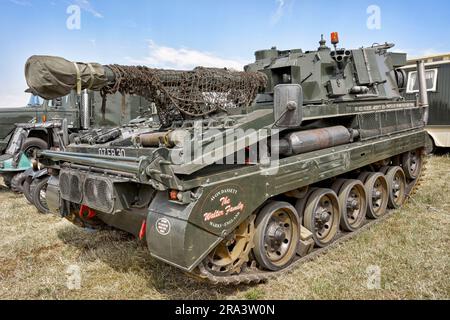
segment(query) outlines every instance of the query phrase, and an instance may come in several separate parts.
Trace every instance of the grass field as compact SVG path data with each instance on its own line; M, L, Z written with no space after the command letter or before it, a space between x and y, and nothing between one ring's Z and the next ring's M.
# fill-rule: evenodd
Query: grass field
M124 233L104 231L95 233L84 231L57 217L41 215L21 197L13 194L0 185L0 299L244 299L450 299L450 155L430 156L423 183L414 198L391 218L322 257L303 265L293 273L260 285L231 287L215 286L195 281L177 270L151 258L145 247L136 240ZM67 285L74 267L80 269L81 285L79 289L70 290ZM369 271L379 269L381 282L379 288L368 289Z

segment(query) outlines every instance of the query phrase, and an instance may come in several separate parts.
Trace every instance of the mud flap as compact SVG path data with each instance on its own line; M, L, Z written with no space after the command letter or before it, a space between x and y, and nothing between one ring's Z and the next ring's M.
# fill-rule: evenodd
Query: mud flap
M151 203L147 220L146 238L148 247L152 256L174 266L186 271L191 272L222 239L188 222L196 203L185 205L169 202L167 192L159 192Z
M57 215L61 215L61 211L60 209L62 205L61 197L60 196L59 177L57 176L53 176L49 179L47 187L46 196L47 204L51 213Z

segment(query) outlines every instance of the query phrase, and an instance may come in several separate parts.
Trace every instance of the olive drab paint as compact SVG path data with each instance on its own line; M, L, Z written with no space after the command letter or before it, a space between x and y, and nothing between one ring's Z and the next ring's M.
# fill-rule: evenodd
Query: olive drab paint
M155 119L118 128L117 136L109 136L102 140L92 136L91 143L81 142L69 145L65 152L43 151L38 161L56 170L47 187L47 200L56 213L85 225L91 222L77 218L76 208L89 202L102 223L139 236L142 226L146 225L145 240L151 255L180 269L214 279L243 275L243 282L253 259L262 255L253 254L264 247L258 241L273 235L273 241L268 245L276 245L286 233L282 229L290 227L289 223L274 225L260 213L284 205L291 218L299 215L302 226L292 234L294 241L286 243L299 254L310 252L314 246L314 230L307 230L303 214L310 206L295 205L315 193L307 191L323 185L331 185L339 177L357 177L360 171L384 163L399 163L407 169L409 152L425 146L424 114L427 107L402 97L401 67L406 64L406 54L391 53L392 43L351 50L339 47L338 36L334 35L334 49L327 47L325 39L320 41L320 47L315 51L267 49L255 52L255 62L246 66L243 74L211 71L203 73L199 82L192 81L200 72L181 72L146 70L141 73L154 80L155 86L146 78L135 82L146 85L133 87L131 82L122 88L162 95L167 108L158 110L176 110L179 116L161 125ZM206 92L194 83L221 83L227 77L232 77L238 85L239 79L251 77L262 79L265 75L266 84L249 104L235 105L222 91ZM188 87L193 92L197 92L195 109L188 104L177 104L180 92ZM97 64L98 76L109 74L108 90L114 87L118 73L106 66L103 71ZM256 147L256 157L252 157L252 147L262 141L266 143L271 159L264 159ZM223 99L221 108L209 109L208 98ZM139 75L134 67L117 66L130 73L125 78ZM214 150L224 158L236 159L231 165L212 156ZM250 94L236 85L233 97ZM216 144L237 132L242 132L229 143ZM167 74L172 75L170 88L164 86ZM92 202L89 195L96 191L100 196ZM257 130L265 130L269 135L253 135ZM243 162L239 161L238 152L244 152ZM178 90L173 90L174 78L178 84ZM249 143L250 134L257 137ZM328 196L336 195L331 189ZM184 159L177 163L171 159ZM30 79L39 76L31 73ZM271 227L263 228L264 223Z

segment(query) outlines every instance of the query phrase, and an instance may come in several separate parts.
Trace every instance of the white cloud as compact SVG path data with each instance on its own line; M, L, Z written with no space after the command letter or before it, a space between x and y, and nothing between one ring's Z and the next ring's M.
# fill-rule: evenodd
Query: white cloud
M8 107L12 108L13 107L22 107L26 106L29 100L30 96L31 95L22 91L24 90L16 90L18 91L14 94L8 93L10 94L0 94L0 108Z
M159 45L150 40L149 43L149 55L141 59L125 58L131 63L145 65L156 68L175 69L180 69L189 70L198 66L209 67L216 67L220 68L224 67L242 71L244 65L247 64L243 61L235 60L219 57L211 53L185 48L175 48Z
M9 2L10 2L17 5L24 6L31 6L31 2L30 2L26 0L9 0Z
M443 52L438 50L434 48L420 49L411 49L395 48L394 51L397 52L407 53L409 59L435 55L442 54Z
M94 8L90 2L89 0L75 0L75 4L77 5L83 10L90 13L95 17L99 18L103 18L104 17L101 13L94 9ZM18 0L14 0L16 1Z
M277 4L277 8L274 14L272 15L271 20L271 24L273 25L277 24L284 14L285 6L285 0L275 0Z
M426 56L436 55L442 53L437 50L433 48L430 48L423 50L423 55Z

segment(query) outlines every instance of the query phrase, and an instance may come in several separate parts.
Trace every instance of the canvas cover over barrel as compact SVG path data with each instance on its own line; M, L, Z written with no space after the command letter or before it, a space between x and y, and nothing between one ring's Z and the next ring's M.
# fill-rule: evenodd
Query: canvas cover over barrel
M108 65L104 66L94 63L74 63L62 58L47 56L33 56L27 61L25 70L27 83L34 93L46 99L53 99L67 94L74 88L79 94L83 88L101 92L105 103L107 95L117 93L139 95L156 104L160 121L163 126L169 126L174 122L185 118L204 117L210 114L250 106L257 94L266 87L267 76L259 72L240 72L226 69L198 67L190 71L156 69L143 66Z
M33 92L45 99L49 100L68 95L72 90L77 88L81 90L85 89L100 90L107 85L108 80L103 66L96 63L75 63L59 57L47 56L38 56L34 55L28 59L25 66L25 76L28 85Z

